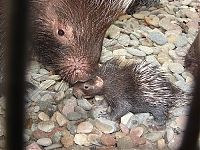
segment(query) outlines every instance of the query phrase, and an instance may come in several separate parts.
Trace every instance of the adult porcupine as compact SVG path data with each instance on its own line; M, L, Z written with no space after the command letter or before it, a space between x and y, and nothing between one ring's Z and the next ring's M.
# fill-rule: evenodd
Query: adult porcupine
M154 66L154 68L151 64L144 62L138 64L132 63L131 64L119 65L121 64L120 60L116 59L112 59L104 64L99 70L96 77L84 83L77 82L74 86L74 94L78 97L82 96L86 98L95 96L96 95L103 95L106 101L111 108L111 113L110 115L112 120L115 120L130 111L136 113L150 112L154 117L157 125L162 125L166 122L168 112L171 107L178 105L181 103L187 103L191 96L188 96L172 84L167 78L165 74L159 71L158 67Z
M189 50L188 51L188 52L185 58L185 65L186 69L187 69L195 76L197 76L198 67L200 66L200 58L199 60L200 56L200 29L196 37Z
M137 10L142 5L150 5L159 2L159 0L80 0L30 0L29 4L30 6L31 18L32 46L33 53L37 56L39 61L43 64L49 66L63 77L64 80L74 83L77 81L85 81L91 78L97 67L102 49L103 39L106 31L109 27L120 15L124 14L128 10L130 14L132 10ZM0 5L0 17L5 12L2 9L4 5ZM4 30L2 26L0 26L1 35ZM5 49L0 48L2 54ZM3 21L1 17L0 22ZM3 41L2 37L0 43ZM4 0L0 0L1 3Z

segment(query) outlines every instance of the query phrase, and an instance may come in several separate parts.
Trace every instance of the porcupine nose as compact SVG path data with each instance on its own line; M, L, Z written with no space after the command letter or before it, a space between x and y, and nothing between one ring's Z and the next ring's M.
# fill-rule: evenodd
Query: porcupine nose
M66 70L68 71L66 71L69 82L72 84L77 83L75 82L79 81L83 82L86 81L91 77L93 72L94 72L95 68L96 67L92 67L92 63L91 65L86 58L80 57L82 58L78 57L71 57L66 59Z

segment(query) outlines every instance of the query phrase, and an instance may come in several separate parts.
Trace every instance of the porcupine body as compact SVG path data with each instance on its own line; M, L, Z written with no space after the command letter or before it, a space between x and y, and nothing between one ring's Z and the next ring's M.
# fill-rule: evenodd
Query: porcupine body
M84 83L79 83L75 84L74 88L74 92L77 97L92 97L96 95L103 95L105 100L111 108L111 113L110 115L112 120L115 120L126 114L127 112L140 113L150 112L154 117L156 125L162 125L166 122L168 114L169 109L172 107L180 104L189 103L190 96L188 96L179 89L173 85L167 78L165 74L161 72L156 66L153 67L150 63L144 62L137 64L131 63L133 64L120 65L120 61L117 59L113 59L102 65L96 77Z

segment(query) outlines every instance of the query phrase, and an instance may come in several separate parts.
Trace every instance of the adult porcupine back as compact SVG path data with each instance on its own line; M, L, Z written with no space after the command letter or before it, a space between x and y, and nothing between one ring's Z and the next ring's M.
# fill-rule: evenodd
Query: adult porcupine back
M194 76L198 76L197 74L198 68L200 65L200 58L199 60L200 56L200 25L199 27L199 31L196 37L189 50L188 51L188 52L185 58L185 65L186 69L188 69Z
M162 125L166 120L169 109L174 106L181 104L185 104L189 102L190 96L184 93L172 84L167 78L165 74L159 71L158 67L153 67L151 64L144 62L137 64L134 63L122 65L121 61L117 59L113 59L102 65L96 77L84 83L79 83L75 84L74 88L74 92L76 96L81 96L85 97L99 95L103 95L108 104L111 106L111 117L113 120L117 119L123 115L130 111L134 113L150 112L154 116L155 120L158 125Z
M32 41L32 49L34 53L38 58L40 62L51 67L61 75L63 79L72 83L79 81L84 81L90 78L95 71L97 67L99 60L102 48L103 39L106 31L111 24L116 20L118 16L124 14L126 10L131 8L137 11L139 2L144 5L149 5L149 2L154 3L158 2L159 0L112 0L43 0L32 0L29 2L31 14L30 19L31 19ZM5 5L0 5L0 15L5 12L1 10ZM2 26L0 26L0 31L4 30ZM1 3L4 0L0 0ZM0 21L2 23L2 17Z

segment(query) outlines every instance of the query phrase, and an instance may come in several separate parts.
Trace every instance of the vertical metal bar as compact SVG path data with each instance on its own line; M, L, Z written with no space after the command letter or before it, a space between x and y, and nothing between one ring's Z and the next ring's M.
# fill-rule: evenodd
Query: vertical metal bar
M7 145L6 149L11 150L20 150L24 149L23 146L23 136L24 114L24 94L25 88L24 84L25 80L26 54L25 55L26 43L26 36L27 10L27 5L26 0L10 0L9 6L10 12L9 20L8 41L9 39L7 55L8 59L6 66L6 79L5 83L6 89L6 101L7 117L6 121L7 135Z

